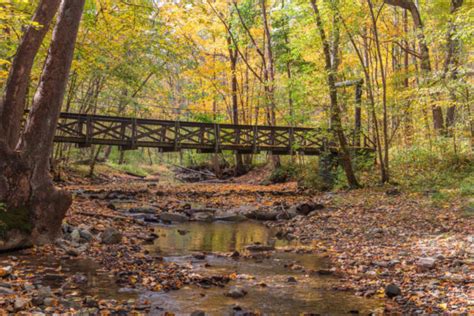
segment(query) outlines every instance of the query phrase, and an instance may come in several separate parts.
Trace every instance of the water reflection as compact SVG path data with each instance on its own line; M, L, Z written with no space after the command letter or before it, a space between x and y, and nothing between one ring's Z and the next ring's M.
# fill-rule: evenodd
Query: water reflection
M114 276L110 271L105 270L96 262L88 258L80 259L59 259L52 256L38 256L26 255L20 253L14 253L17 262L21 263L22 274L27 274L33 284L44 286L49 286L53 291L61 288L68 296L72 293L76 296L89 295L107 299L127 299L136 297L136 293L125 293L121 292ZM9 261L9 255L0 256L0 264L7 265ZM77 276L77 280L71 280L70 276Z
M306 270L328 268L328 261L314 254L299 254L291 252L276 252L269 258L235 260L225 257L207 255L205 261L189 259L188 254L196 251L213 252L221 252L242 251L246 245L258 242L264 244L275 243L276 247L297 245L298 243L275 239L275 232L255 222L230 223L199 223L194 222L171 226L162 226L155 228L159 237L151 248L164 255L171 256L168 260L186 263L192 261L195 271L201 275L236 274L242 276L229 284L242 286L248 291L248 295L239 299L233 299L224 295L226 289L214 287L206 290L193 286L167 293L150 293L146 294L154 306L173 312L177 315L187 315L195 310L205 310L207 315L232 315L232 307L238 305L248 311L255 311L268 315L298 315L302 312L335 315L346 314L352 310L367 314L377 308L381 302L360 298L345 292L338 292L331 289L337 281L334 277L315 276L289 269L287 264L294 263L304 266ZM297 279L297 283L289 283L287 280L290 275Z
M211 224L207 223L193 222L182 224L178 226L157 226L156 233L160 236L154 243L153 248L157 251L167 255L180 255L195 251L214 252L230 252L235 250L240 251L244 250L245 246L254 243L273 244L277 247L285 246L291 244L287 241L275 239L275 233L259 223L249 222L234 223L218 222Z

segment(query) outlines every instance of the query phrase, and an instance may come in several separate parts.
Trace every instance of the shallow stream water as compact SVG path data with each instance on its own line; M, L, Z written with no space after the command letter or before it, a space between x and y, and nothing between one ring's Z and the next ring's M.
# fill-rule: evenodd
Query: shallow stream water
M188 315L195 310L201 310L210 315L231 315L233 310L237 306L245 311L250 311L274 315L297 315L304 313L338 315L354 313L369 314L380 308L380 301L364 299L348 293L333 290L336 280L333 276L320 276L292 270L287 265L295 264L303 266L306 271L310 270L327 269L329 264L327 260L316 255L282 251L281 248L298 246L297 242L292 242L277 239L273 231L258 223L248 221L239 223L228 223L224 222L206 223L191 222L174 226L157 226L156 233L160 236L149 249L163 255L167 260L194 265L195 272L204 275L228 274L236 273L238 277L225 288L214 287L209 289L203 289L196 286L190 286L177 291L165 293L151 293L143 294L156 306L180 315ZM268 258L234 259L213 254L213 253L239 251L243 252L246 246L253 243L270 244L279 249ZM239 286L249 292L245 297L236 299L224 295L230 286ZM197 260L192 255L197 252L207 253L205 260ZM288 282L288 277L294 277L297 283Z
M131 292L116 285L114 276L89 259L62 260L54 259L40 259L27 255L18 255L15 260L23 262L40 284L56 289L63 288L65 297L80 299L84 295L91 295L99 298L144 300L152 304L150 315L164 315L165 311L180 315L190 315L193 311L202 310L208 315L232 315L236 309L270 315L299 315L305 313L328 315L344 315L357 313L363 315L381 311L381 302L362 298L346 292L332 290L337 281L334 276L321 276L307 271L330 268L328 260L313 254L298 253L283 250L301 246L296 241L278 240L275 236L275 232L256 222L248 221L239 223L219 222L210 223L190 222L177 225L157 225L155 230L159 238L151 245L147 246L150 252L163 256L165 260L192 267L193 272L205 276L209 276L234 274L238 277L223 288L213 286L207 289L192 285L176 291L164 292ZM245 254L245 246L256 243L275 246L277 250L271 252L270 256L258 256L250 258L231 258L221 254L236 251ZM234 299L224 295L232 285L244 288L249 293L242 298ZM73 275L84 275L87 282L71 285L64 280ZM305 272L288 268L295 264L304 268ZM205 253L205 259L198 259L193 255ZM10 256L0 256L0 261L8 262ZM288 277L293 277L297 282L288 282Z

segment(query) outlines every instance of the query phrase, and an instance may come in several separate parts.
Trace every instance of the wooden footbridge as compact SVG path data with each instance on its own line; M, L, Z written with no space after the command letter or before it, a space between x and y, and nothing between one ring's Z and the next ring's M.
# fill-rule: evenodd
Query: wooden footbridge
M150 147L157 148L164 152L172 152L184 149L195 149L202 153L213 153L225 150L231 150L241 153L257 153L261 151L266 151L278 155L289 155L297 153L302 153L306 155L317 155L324 151L337 149L329 141L330 133L326 130L312 128L240 125L146 119L67 113L61 113L55 136L55 142L68 143L74 143L81 147L87 147L93 145L109 145L118 146L123 150L129 150L141 147ZM351 144L351 148L362 149L371 149L367 145L367 140L364 136L363 146L355 146Z

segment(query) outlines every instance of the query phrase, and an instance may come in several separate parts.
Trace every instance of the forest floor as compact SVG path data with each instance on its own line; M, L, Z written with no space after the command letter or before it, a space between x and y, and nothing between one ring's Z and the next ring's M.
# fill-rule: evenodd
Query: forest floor
M76 177L60 185L74 194L74 200L63 225L64 236L55 244L2 255L0 261L0 309L10 312L29 312L61 313L81 310L93 313L111 311L145 313L150 311L151 303L147 300L131 298L128 294L139 288L154 291L179 289L189 284L208 286L224 286L236 276L232 275L198 276L189 267L168 261L148 251L146 245L160 236L154 235L155 216L163 213L172 214L170 220L186 220L187 210L192 209L188 201L192 201L202 208L217 209L238 213L249 208L270 212L280 210L286 214L295 204L323 205L312 211L300 213L288 219L265 221L265 225L276 228L282 238L297 239L308 246L310 252L329 259L333 268L326 271L338 277L334 290L349 291L360 296L384 299L385 312L409 314L418 313L471 313L474 308L474 215L465 210L459 201L433 206L429 196L375 188L333 193L314 193L298 190L296 183L262 186L241 181L225 183L176 184L162 183L153 178L139 180L127 175L94 182ZM72 265L60 264L65 261L89 260L105 278L114 280L118 294L112 297L99 293L84 293L81 289L84 284L100 283L102 278L79 271L75 271ZM141 202L144 206L135 212L144 216L124 215L118 212L119 205L130 199Z

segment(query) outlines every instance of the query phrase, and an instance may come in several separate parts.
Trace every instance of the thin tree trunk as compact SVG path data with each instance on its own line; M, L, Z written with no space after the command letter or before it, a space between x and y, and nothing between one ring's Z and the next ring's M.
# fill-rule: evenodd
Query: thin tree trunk
M276 108L274 92L275 84L275 71L273 54L272 41L266 6L266 0L261 0L262 15L264 30L265 42L266 40L264 54L266 54L264 67L265 69L264 73L265 81L265 88L267 93L268 109L268 122L270 126L276 126ZM281 166L280 157L272 154L271 158L274 168L278 168Z
M340 110L337 101L337 92L335 84L336 83L335 72L332 61L330 48L323 25L319 9L316 0L311 0L311 4L315 14L316 22L320 35L323 46L323 50L325 58L325 69L327 73L327 83L329 91L331 103L331 121L333 124L332 128L333 128L335 135L339 142L340 148L340 155L343 168L347 177L348 183L351 188L356 188L360 187L353 170L349 151L347 145L347 141L342 128L342 122L340 116Z
M236 47L232 48L231 30L229 26L227 40L229 58L230 62L231 78L231 89L232 111L232 116L233 124L238 125L239 123L238 94L237 96L238 91L237 70L238 52ZM235 164L234 175L237 176L242 175L245 171L242 154L236 151L235 156Z
M397 6L410 11L415 27L419 44L420 51L421 57L421 62L420 67L423 73L423 77L427 77L431 74L432 70L430 60L430 54L429 49L426 43L424 32L424 27L419 10L418 5L411 0L384 0L384 3L394 6ZM433 123L435 130L440 131L444 129L444 125L443 116L442 110L440 106L432 104Z
M362 146L361 145L361 141L362 121L361 116L362 94L362 82L360 82L356 84L355 110L354 119L355 126L354 137L354 145L358 147Z
M447 77L453 80L457 79L458 74L459 58L461 48L461 44L459 39L455 39L453 38L456 32L456 25L454 21L454 16L452 18L449 24L447 36L447 53L444 68L444 72L443 77ZM446 128L448 129L448 133L450 133L449 129L453 127L455 120L456 104L456 96L454 92L450 90L450 97L454 104L449 107L446 114ZM450 11L451 15L454 15L459 8L463 5L463 0L451 0L451 7Z
M408 50L409 52L408 31L408 14L406 8L403 11L403 18L404 40L404 44L405 48L404 53L404 76L403 85L405 89L409 89L409 55ZM413 128L413 124L411 108L411 101L407 99L406 104L404 118L405 116L405 141L406 145L411 145L412 141Z
M376 19L371 0L367 0L369 7L371 15L376 48L377 54L380 64L379 66L382 84L382 95L383 117L383 134L384 156L384 167L382 175L382 183L389 182L389 150L388 129L387 106L387 93L386 74L384 65L382 57Z
M91 177L91 179L94 175L95 167L100 153L102 149L102 145L100 145L97 147L97 151L94 150L94 146L91 147L91 154L89 168L89 172L88 177Z
M342 18L341 17L341 21L348 35L353 47L356 52L363 69L367 88L368 99L369 99L371 108L370 111L374 127L373 126L374 134L374 143L376 144L378 157L380 164L379 163L382 179L386 173L385 168L382 149L378 121L375 110L375 100L373 86L373 81L370 75L370 68L369 49L367 41L367 36L363 36L364 56L361 52L356 43L352 34ZM370 125L370 119L367 124Z

